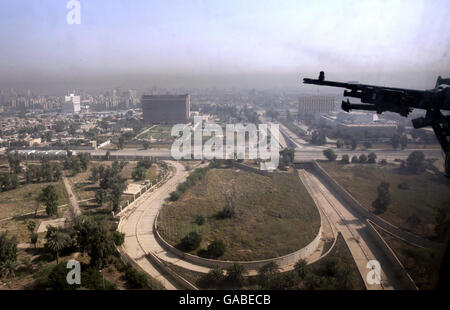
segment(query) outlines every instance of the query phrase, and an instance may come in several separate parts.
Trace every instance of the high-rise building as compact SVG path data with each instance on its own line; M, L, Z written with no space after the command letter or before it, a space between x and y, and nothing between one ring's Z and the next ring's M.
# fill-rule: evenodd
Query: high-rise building
M334 97L324 96L307 96L299 98L298 115L301 118L307 118L315 116L317 114L325 114L331 112L335 110L335 102Z
M80 96L75 96L73 93L68 96L65 96L65 101L63 104L62 109L62 113L76 113L80 112Z
M190 97L188 93L184 95L142 95L142 108L144 121L155 123L180 123L188 120L190 113Z

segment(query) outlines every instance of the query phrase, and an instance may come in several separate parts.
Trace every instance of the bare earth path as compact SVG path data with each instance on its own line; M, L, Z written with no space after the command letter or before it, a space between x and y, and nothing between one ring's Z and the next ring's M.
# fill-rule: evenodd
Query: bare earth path
M69 182L66 177L63 177L63 181L67 192L69 196L70 205L72 206L73 214L76 216L81 215L81 210L80 210L78 202L74 194L73 194L71 186Z
M382 251L369 235L365 222L348 207L345 206L339 201L335 197L317 177L307 171L301 169L298 170L300 177L316 203L328 217L337 230L341 232L348 246L366 286L369 290L392 289L404 289L403 285L397 278L390 263L385 257ZM370 270L366 267L369 260L377 260L381 266L381 285L367 283L367 275Z

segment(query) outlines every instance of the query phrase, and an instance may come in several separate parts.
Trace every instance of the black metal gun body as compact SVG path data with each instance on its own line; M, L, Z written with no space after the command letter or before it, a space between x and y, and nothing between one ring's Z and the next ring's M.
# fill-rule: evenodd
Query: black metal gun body
M350 103L348 99L342 102L342 109L347 112L354 110L364 110L375 111L379 114L386 111L397 113L405 117L414 109L422 109L426 110L426 116L412 120L414 128L421 128L427 126L431 126L442 148L446 155L446 175L450 177L450 144L449 140L450 134L450 116L446 116L441 113L441 110L450 110L450 79L443 79L439 76L435 88L428 90L418 90L378 86L347 82L349 83L330 81L326 81L324 72L321 71L318 79L303 78L303 83L308 84L345 88L343 95L347 97L359 98L362 104L356 103Z

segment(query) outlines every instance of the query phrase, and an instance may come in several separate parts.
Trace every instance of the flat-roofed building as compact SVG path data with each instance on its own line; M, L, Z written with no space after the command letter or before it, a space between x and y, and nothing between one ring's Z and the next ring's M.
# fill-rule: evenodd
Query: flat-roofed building
M326 114L331 112L335 110L335 102L334 97L330 96L303 96L299 98L298 113L299 118L310 118L315 116L318 114Z
M184 95L142 95L142 100L143 120L152 123L182 123L188 120L190 113L190 97L189 93Z

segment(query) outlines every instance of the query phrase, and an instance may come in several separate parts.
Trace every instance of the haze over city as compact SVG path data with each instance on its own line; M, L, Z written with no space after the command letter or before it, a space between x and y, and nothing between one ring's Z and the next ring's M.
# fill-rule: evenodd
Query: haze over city
M19 1L0 1L0 40L2 47L0 58L1 88L31 89L38 92L64 93L68 88L101 88L124 87L145 88L154 85L166 87L216 87L302 89L315 89L300 84L302 77L316 77L319 70L324 70L330 80L356 80L365 83L424 89L433 87L437 76L450 76L450 18L450 3L445 1L322 1L313 3L305 1L170 1L81 1L81 25L68 25L66 1Z

